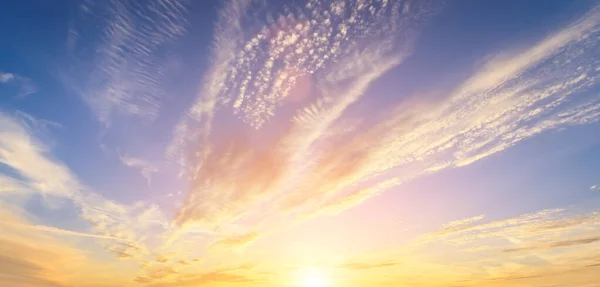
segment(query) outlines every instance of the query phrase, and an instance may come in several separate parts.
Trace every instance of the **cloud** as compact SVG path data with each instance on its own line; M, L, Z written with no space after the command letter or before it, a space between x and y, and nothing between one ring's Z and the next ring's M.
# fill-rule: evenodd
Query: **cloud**
M151 280L159 280L166 279L170 277L172 277L178 274L173 268L169 267L158 267L160 268L156 268L147 270L147 278Z
M436 286L505 286L509 280L515 286L545 286L550 282L559 286L593 286L595 275L593 268L598 262L597 246L600 241L600 214L592 206L573 206L562 209L548 209L504 219L490 221L482 215L450 222L429 233L421 235L406 243L396 251L385 249L378 251L379 261L354 260L349 262L397 262L400 258L402 264L386 267L386 279L384 285L410 284L416 286L430 286L431 282L436 282ZM374 283L374 277L378 269L370 269L366 282ZM421 274L427 274L426 279Z
M551 248L568 247L580 245L588 244L600 241L600 237L592 237L588 238L576 239L570 240L566 240L555 242L550 245Z
M35 135L46 122L30 117L16 117L0 112L0 162L8 168L0 171L0 181L2 185L0 196L17 197L28 197L34 194L39 194L48 199L58 199L65 200L73 204L78 210L82 219L91 225L92 233L66 230L60 228L40 225L26 226L20 226L20 228L37 230L55 234L102 239L109 239L116 242L109 243L106 248L116 253L118 257L123 258L133 257L137 258L147 255L150 247L147 243L153 241L169 230L169 224L161 209L156 205L140 202L129 205L124 205L105 198L81 183L68 167L50 156L50 148L42 143Z
M481 216L449 223L443 227L433 232L424 235L419 238L419 242L425 243L432 242L441 241L460 246L468 245L474 241L478 241L491 238L510 238L509 242L514 242L531 241L539 238L543 238L547 241L552 239L560 245L564 236L572 237L579 234L585 234L587 230L593 231L597 226L597 221L600 216L597 212L591 212L583 214L572 215L573 210L555 209L549 209L504 220L482 223L475 223L484 218Z
M194 223L208 228L243 217L257 205L285 195L290 187L312 174L307 162L313 146L321 144L321 135L326 134L348 107L359 100L372 82L397 65L409 54L415 32L434 12L433 3L426 1L412 6L410 12L401 13L401 1L386 1L369 5L356 0L341 6L319 1L308 1L305 6L280 17L245 17L245 15L263 15L260 6L249 5L249 1L230 1L222 9L215 33L214 62L206 75L197 100L177 127L174 139L167 153L183 164L193 186L177 217L178 224ZM214 128L213 118L240 118L245 125L231 130L234 135L229 138ZM273 136L268 136L263 146L253 146L250 142L267 127L278 132ZM326 188L321 186L315 191L300 185L294 194L305 193L307 197ZM290 107L294 112L278 116L281 106ZM359 203L368 191L364 190L353 202ZM314 183L325 185L322 178L317 178ZM325 170L323 176L340 171ZM250 31L244 27L262 27ZM317 15L309 21L308 14ZM362 159L356 157L357 167ZM378 192L369 189L372 195ZM344 205L354 205L348 201Z
M211 50L211 58L213 62L207 73L207 78L203 81L201 90L197 94L194 104L190 107L186 115L175 128L174 134L174 138L167 149L168 156L181 164L186 165L188 161L185 149L189 147L189 141L193 141L199 138L199 144L203 144L207 142L211 129L216 107L219 101L220 90L225 86L227 75L232 64L236 56L237 50L241 44L243 33L241 21L252 1L250 0L243 0L241 1L229 1L225 2L224 7L218 12L218 21L214 29L215 38Z
M580 245L590 244L595 242L600 241L600 237L590 237L588 238L577 239L567 240L563 240L550 243L551 244L538 243L534 246L526 247L515 248L502 250L502 252L514 252L527 251L539 249L548 249L557 248L570 247Z
M109 199L82 183L67 165L51 156L51 145L40 139L39 133L57 125L26 115L0 115L0 195L2 199L40 194L45 198L59 198L72 204L87 225L77 230L39 224L1 221L0 267L30 283L9 281L9 285L71 284L70 274L96 275L93 269L72 273L88 254L82 254L69 243L80 241L98 245L120 260L110 260L111 274L130 271L140 262L140 272L131 281L149 286L189 286L238 283L264 285L269 274L246 264L227 268L214 267L214 260L198 261L207 246L235 248L247 246L262 238L268 231L229 233L228 226L245 224L269 228L261 223L340 213L413 178L444 169L468 165L536 135L568 126L597 122L600 117L600 100L593 89L598 83L597 55L600 12L596 8L574 23L519 52L497 56L447 93L437 98L398 99L398 105L379 110L363 110L374 96L373 82L386 86L384 75L401 64L409 56L420 27L437 11L436 1L306 1L306 5L289 4L279 15L259 1L227 1L219 14L211 55L211 65L202 81L195 100L176 127L168 155L183 166L190 189L183 205L174 211L175 223L160 206L145 202L123 203ZM442 279L476 278L461 284L481 286L490 281L529 282L548 276L539 266L563 272L598 263L583 252L596 245L600 237L597 211L548 210L497 221L481 215L451 222L409 244L402 254L390 254L381 260L352 260L339 264L337 271L355 274L360 270L403 276L397 282L418 286L416 276L443 286ZM118 115L135 115L155 120L165 97L164 84L169 59L162 51L184 35L186 7L182 1L153 0L142 4L116 1L83 3L69 33L68 45L75 63L65 71L65 83L84 98L101 122L108 124ZM150 175L158 171L153 163L123 154L122 164L139 170L150 184ZM100 31L100 38L81 41L84 36ZM241 259L231 257L227 264Z
M247 283L245 284L254 283L258 283L263 282L244 275L233 274L230 272L226 272L216 271L214 272L207 273L200 275L193 276L189 276L186 278L182 278L175 281L178 286L196 286L205 284L220 283ZM159 284L154 285L154 284L148 286L171 286L169 282L163 285Z
M400 185L402 181L396 178L380 182L372 186L360 189L354 190L348 193L345 193L329 200L321 204L317 210L312 215L337 214L361 203L365 200L386 191L391 188Z
M124 205L103 198L95 194L89 194L77 202L81 212L81 217L90 224L94 233L106 236L119 238L120 242L107 245L107 249L112 251L121 259L131 259L140 260L152 256L152 253L161 249L163 237L170 232L170 225L164 213L157 205L138 202L131 205Z
M467 218L451 222L445 225L441 228L432 233L428 234L426 238L436 238L456 234L461 232L470 230L476 226L478 221L482 220L484 218L483 214L475 217Z
M266 218L290 214L322 215L339 213L397 185L428 173L473 163L542 133L570 126L597 122L600 118L600 99L591 89L598 81L598 71L594 63L600 11L595 8L575 22L518 52L495 57L441 98L417 98L400 101L396 106L380 112L376 122L357 116L358 102L367 102L371 98L365 92L371 84L410 55L412 38L435 11L435 2L412 3L409 9L400 9L404 3L397 1L362 6L353 1L348 1L342 16L336 14L337 6L310 0L304 9L265 21L260 17L243 17L251 12L260 15L262 10L245 2L230 2L223 8L215 37L214 63L206 75L197 100L178 126L167 154L184 166L191 188L176 217L177 225L193 224L210 229L245 218ZM303 11L328 11L309 22ZM362 14L360 9L372 9L372 15ZM358 123L348 130L342 123ZM227 132L217 129L227 124ZM354 12L356 23L350 21ZM245 27L262 27L250 30Z
M4 194L15 193L13 194L21 193L25 193L30 194L36 192L30 188L26 183L20 180L7 176L0 174L0 195Z
M590 190L594 191L595 190L599 190L600 188L600 186L596 185L594 185L590 187Z
M19 121L22 125L27 127L38 132L45 132L51 129L61 129L64 127L60 123L38 118L24 112L17 110L14 114L14 118Z
M528 70L550 58L565 52L563 48L587 40L581 38L590 33L594 33L600 19L600 15L597 6L586 15L560 31L551 35L532 47L515 56L504 57L500 56L489 62L483 68L480 74L468 80L458 91L458 95L463 96L467 96L475 93L488 91L493 88L504 85L511 80L523 76Z
M11 73L0 73L0 83L7 83L13 80L16 77Z
M451 256L468 257L475 256L480 259L475 262L468 261L461 263L469 267L473 263L492 270L501 268L502 272L506 271L504 265L515 264L522 271L526 273L536 273L538 269L533 269L527 272L527 268L539 267L540 272L548 272L548 266L554 266L564 271L581 267L596 258L589 254L587 245L597 244L600 237L599 213L594 211L586 211L578 206L567 209L544 210L534 213L521 215L513 218L489 222L473 223L467 225L451 223L445 226L464 226L452 230L445 227L431 233L419 236L407 249L410 254L418 253L422 256L428 253L427 249L438 250L435 246L447 246L446 255L432 255L437 260L444 261L443 257Z
M44 195L71 198L82 189L79 183L71 174L67 167L50 159L46 154L49 148L30 135L29 129L11 117L5 114L0 114L0 162L13 169L22 179L14 179L13 182L19 182L19 185L26 185L28 189L21 189L20 191L34 190Z
M248 233L237 235L218 237L211 245L215 247L220 247L229 249L234 248L241 248L245 247L259 239L262 236L256 232L248 232Z
M150 186L151 182L151 177L152 173L154 173L158 172L158 168L153 165L150 163L144 160L126 155L124 155L119 157L122 163L127 166L130 167L134 168L139 169L141 174L147 181L149 186Z
M8 91L16 98L22 98L37 92L37 88L33 81L28 78L18 75L12 73L8 73L0 72L0 84L14 87Z
M152 271L148 276L135 278L135 281L154 287L165 286L200 286L215 283L264 283L264 281L242 273L252 269L253 265L242 265L226 268L220 268L200 273L179 273L169 268L165 269L161 269L158 273Z
M114 237L91 234L74 231L57 228L55 227L39 225L32 225L12 223L2 222L0 225L14 227L21 229L29 229L61 235L85 237L114 240L120 241L122 239Z
M64 233L50 232L45 228L40 228L23 219L26 214L18 207L6 205L1 203L0 220L2 224L0 231L0 286L44 286L53 287L78 285L85 286L89 283L102 278L102 274L92 272L98 267L95 262L86 256L86 252L77 248L72 242L63 238L58 238L48 235L64 235ZM25 226L34 226L34 228L22 228ZM85 272L86 276L80 276Z
M12 286L46 286L53 287L66 286L45 278L44 278L43 274L46 270L44 267L36 264L24 259L0 255L0 274L2 278L0 282Z
M157 117L162 101L167 97L164 86L169 72L169 56L162 51L186 33L186 1L172 0L153 0L140 3L113 1L88 1L81 3L77 15L72 19L67 42L72 58L71 64L63 72L63 81L67 87L82 97L102 123L109 125L115 116L128 115L138 116L151 121ZM80 35L86 35L85 40L80 41Z
M430 103L402 103L391 114L395 115L371 127L369 131L356 134L354 138L344 137L340 143L332 143L334 152L323 151L326 156L333 154L333 158L324 157L323 162L330 170L346 172L341 182L335 176L323 176L324 180L305 180L318 186L306 188L315 192L306 194L307 199L322 192L316 190L326 181L332 182L334 188L340 189L349 184L359 182L390 171L396 174L405 173L405 180L433 170L466 165L506 149L523 140L544 132L566 126L597 122L600 117L600 99L588 89L598 81L597 69L594 65L586 64L595 55L590 47L598 44L589 38L596 34L599 22L598 9L594 9L575 23L545 39L523 52L494 61L476 72L444 100ZM359 163L355 167L347 163ZM331 190L332 186L326 186L326 190ZM324 174L322 170L316 174Z
M375 262L377 263L368 262L370 263L364 262L347 262L340 265L338 266L345 269L346 269L358 271L361 270L365 270L381 268L390 267L396 266L400 264L400 262L389 260L390 261Z

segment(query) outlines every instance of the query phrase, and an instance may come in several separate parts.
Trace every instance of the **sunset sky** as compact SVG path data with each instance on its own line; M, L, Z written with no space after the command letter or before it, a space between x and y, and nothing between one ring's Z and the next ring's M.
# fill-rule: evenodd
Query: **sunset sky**
M192 0L0 0L0 286L20 287L207 286L328 287L416 286L421 287L475 286L598 287L600 270L600 2L591 0L289 0L196 1Z

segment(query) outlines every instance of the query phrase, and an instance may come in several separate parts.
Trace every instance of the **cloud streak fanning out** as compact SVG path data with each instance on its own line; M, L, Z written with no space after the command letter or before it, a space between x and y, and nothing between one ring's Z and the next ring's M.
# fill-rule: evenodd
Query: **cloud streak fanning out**
M591 90L598 82L597 38L600 21L600 10L594 9L566 27L513 54L494 58L449 93L435 98L416 95L381 113L379 123L349 112L371 97L368 86L410 54L415 32L435 11L433 2L369 1L310 1L304 6L285 9L281 16L275 17L245 2L234 2L226 4L217 27L212 68L206 76L196 104L179 125L169 153L188 170L191 189L176 219L178 224L197 224L209 229L245 218L265 218L290 212L303 214L336 213L356 205L409 179L445 168L464 166L501 151L535 135L568 126L597 122L600 118L600 98ZM231 124L226 133L215 127ZM348 122L361 123L350 129L346 129ZM249 19L246 14L258 15Z
M597 123L600 119L600 7L593 8L574 21L510 53L491 53L488 61L473 68L471 74L442 93L425 90L410 95L393 82L419 45L419 35L444 7L441 0L308 0L304 1L236 0L219 2L206 69L193 84L198 89L186 107L167 107L185 111L176 118L163 114L170 84L179 74L173 72L178 42L198 30L190 28L193 0L79 1L65 41L69 64L60 69L59 80L87 104L98 122L108 127L123 115L143 118L153 133L160 118L175 130L164 142L121 155L113 161L138 171L147 181L139 195L164 193L160 204L123 197L118 190L99 190L81 179L88 175L69 168L82 163L71 158L61 160L53 155L54 146L42 140L47 133L73 126L69 117L62 125L23 113L0 110L0 285L24 287L195 286L283 286L305 270L323 271L336 286L549 286L590 286L598 272L600 237L600 214L597 209L573 208L548 209L498 219L488 213L457 220L431 228L417 223L424 234L396 230L383 219L374 221L371 214L356 215L346 211L384 193L394 192L404 183L437 171L470 165L541 134L569 127ZM403 240L394 245L352 229L355 223ZM0 86L26 83L16 74L0 73ZM382 108L376 86L395 93ZM164 159L144 160L143 150L164 151ZM118 174L104 188L127 181ZM56 209L68 214L53 222ZM181 175L168 180L172 167ZM348 218L353 222L347 226L339 223ZM103 170L103 163L91 169Z
M305 161L316 146L322 144L322 135L330 129L346 108L363 96L370 82L401 62L409 54L416 29L433 13L433 4L428 2L410 4L396 1L309 1L305 6L284 8L287 12L275 18L269 16L268 11L254 11L255 7L243 2L232 2L227 6L216 31L214 63L196 104L179 126L170 154L175 154L179 148L202 146L193 156L176 159L185 164L192 179L193 190L179 213L178 222L202 221L207 225L238 219L249 207L264 201L288 195L291 184L311 174L320 164L316 157L313 163ZM222 135L212 127L215 119L228 115L245 123L228 136ZM266 128L276 132L268 135L265 142L253 144L249 141ZM286 205L294 198L281 198L279 205ZM250 13L265 16L249 19L243 16ZM240 28L245 26L257 27L250 32ZM338 159L327 159L327 164L334 164ZM345 171L330 171L345 176ZM336 156L325 151L322 156ZM186 143L186 139L200 140ZM327 170L321 176L328 177ZM283 111L287 107L293 110Z

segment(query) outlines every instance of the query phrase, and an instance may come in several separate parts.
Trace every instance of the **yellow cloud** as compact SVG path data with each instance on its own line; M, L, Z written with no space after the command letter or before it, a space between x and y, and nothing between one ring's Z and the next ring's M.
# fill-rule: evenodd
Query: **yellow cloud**
M124 284L127 280L118 273L109 274L110 268L101 265L89 256L89 250L84 251L75 247L72 241L53 237L48 234L66 235L63 231L58 232L54 229L41 228L23 220L24 212L17 207L2 204L0 211L0 220L3 224L0 230L0 286L46 286L50 287L65 286L92 286L94 281L105 281L105 284ZM66 232L68 236L74 235Z
M230 248L242 248L247 246L260 238L260 234L256 232L250 232L245 234L229 236L221 237L215 240L211 245L215 247Z
M115 252L118 258L135 258L139 259L150 254L150 249L156 248L157 243L148 244L160 237L169 230L169 223L164 215L163 211L155 205L139 202L128 205L124 205L106 198L95 192L83 184L79 180L66 165L52 158L48 153L49 147L41 143L37 135L46 123L28 115L24 120L4 113L0 113L0 162L10 168L17 176L0 175L0 181L1 185L0 194L18 201L26 200L36 193L48 200L57 199L70 202L79 210L81 218L91 225L91 232L83 232L67 230L62 228L37 225L15 225L14 228L28 229L64 235L102 239L110 239L106 246L108 250ZM3 221L3 225L9 224Z
M389 261L377 262L347 262L340 265L338 266L345 269L354 270L366 270L380 268L390 267L395 266L400 264L400 262L392 260L387 260Z

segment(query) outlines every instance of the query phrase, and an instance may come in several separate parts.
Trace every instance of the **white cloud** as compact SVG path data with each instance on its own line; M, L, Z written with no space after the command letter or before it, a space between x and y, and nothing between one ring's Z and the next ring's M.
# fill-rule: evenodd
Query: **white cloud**
M594 185L590 187L590 190L600 190L600 186L596 185Z
M346 193L337 196L337 198L332 198L323 202L316 211L316 215L331 214L336 214L360 204L367 199L382 193L396 186L400 185L402 181L394 177L393 179L382 181L371 186Z
M121 241L123 239L115 237L99 235L79 232L75 231L67 230L49 226L39 225L24 224L20 223L0 222L0 226L1 225L5 227L11 227L21 229L27 229L50 233L60 235L73 236L94 238L101 239L105 239Z
M7 176L0 174L0 195L4 194L15 193L13 194L21 193L25 193L30 194L34 192L26 183L20 180Z
M587 37L594 33L600 19L599 8L595 8L586 15L559 32L553 34L548 37L534 46L514 56L502 55L489 62L483 68L478 74L467 81L457 92L455 98L461 98L465 96L470 96L475 93L484 93L496 87L504 85L508 81L525 75L522 74L534 66L558 54L566 52L562 48L567 48L571 44L581 44L587 42Z
M21 98L37 92L37 88L35 84L28 78L18 75L12 73L8 73L0 72L0 84L13 85L15 89L13 96L17 98Z
M34 134L36 125L27 126L30 122L38 123L43 121L31 117L24 121L0 112L0 162L10 169L0 170L0 196L7 197L21 197L33 194L40 194L45 197L59 198L71 201L81 211L81 218L91 224L93 233L66 230L55 227L36 225L15 227L31 229L56 234L103 239L110 239L114 242L106 247L121 257L139 258L150 254L149 249L157 247L156 238L160 238L169 228L168 221L160 208L156 205L140 202L130 205L121 204L103 197L81 183L68 167L56 160L51 158L49 148L41 142Z
M11 81L16 77L11 73L4 73L0 72L0 83L6 83Z
M79 13L72 23L69 33L68 45L74 57L73 65L68 68L63 75L64 83L85 100L101 122L108 125L116 115L133 115L152 120L158 115L161 103L166 96L164 85L168 73L170 58L162 53L163 49L186 33L186 1L176 0L153 0L143 2L101 1L88 1L81 4ZM78 35L97 35L86 41L78 41Z
M49 195L70 198L81 190L80 184L71 174L67 167L54 161L47 156L48 148L34 137L30 135L29 130L10 117L4 114L0 114L0 162L10 167L22 177L26 180L27 184L31 190L35 190L45 195Z
M435 158L434 166L441 163L447 166L463 166L503 150L522 140L543 132L563 126L596 122L599 118L600 100L596 94L585 96L589 88L597 82L598 78L595 61L597 57L594 51L598 44L594 39L600 19L600 13L597 8L580 20L521 53L495 61L478 71L455 91L443 105L425 107L424 115L418 116L422 123L413 126L413 130L398 137L390 136L390 142L380 155L398 159L393 161L382 158L391 167L411 159L424 159ZM400 125L400 129L406 128Z
M210 132L216 107L219 101L219 96L226 83L227 77L230 70L230 66L235 58L242 40L243 34L243 27L241 21L252 1L250 0L244 0L240 1L227 1L223 9L219 12L218 21L214 30L215 37L211 51L211 58L214 62L208 71L205 79L202 83L201 87L197 94L194 104L190 107L187 113L176 127L174 133L174 138L168 148L167 153L169 157L184 165L187 164L185 148L188 148L189 141L193 141L199 138L200 144L206 143Z
M135 168L140 170L141 175L146 179L149 186L150 186L152 173L154 173L158 172L158 168L153 165L150 163L144 160L126 155L122 155L124 156L120 156L120 159L123 164L129 167Z

